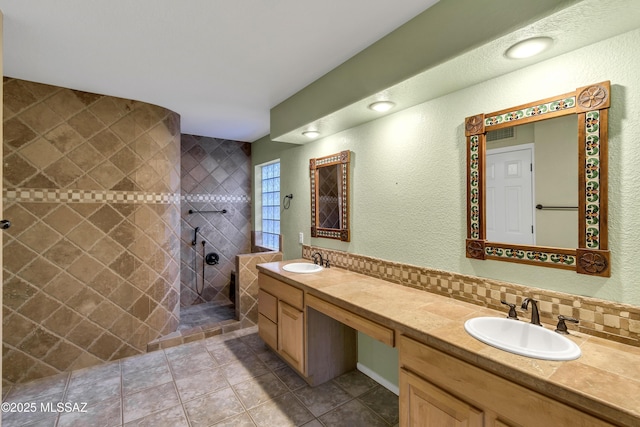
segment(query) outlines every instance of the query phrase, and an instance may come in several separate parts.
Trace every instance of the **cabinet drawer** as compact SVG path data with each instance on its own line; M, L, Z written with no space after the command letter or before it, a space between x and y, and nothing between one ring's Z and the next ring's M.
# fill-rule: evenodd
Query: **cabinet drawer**
M387 345L395 347L394 336L394 330L386 327L335 305L312 295L307 295L307 306L312 308L350 327L368 335Z
M265 342L268 345L274 349L277 349L277 325L261 314L259 314L258 319L258 323L259 335Z
M267 318L273 322L277 323L277 299L272 295L260 289L258 293L258 309L259 313L263 315Z
M287 302L289 305L303 311L303 292L302 290L280 281L262 273L259 273L259 287L280 300Z

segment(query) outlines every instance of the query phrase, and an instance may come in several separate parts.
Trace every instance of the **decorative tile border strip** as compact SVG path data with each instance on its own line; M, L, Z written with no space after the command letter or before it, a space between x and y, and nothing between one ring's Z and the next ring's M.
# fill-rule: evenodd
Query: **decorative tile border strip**
M561 100L553 100L553 101L522 109L510 111L506 113L488 117L485 118L485 126L492 126L507 122L511 122L535 116L539 116L550 113L566 109L574 108L576 105L576 97L572 96Z
M590 249L600 249L600 243L600 177L600 111L596 110L587 112L585 116L585 191L586 211L584 214L586 219L585 242L586 247Z
M394 283L449 297L458 300L501 311L505 310L501 300L513 303L519 302L526 297L532 297L539 301L539 305L541 320L547 325L555 325L560 314L577 318L581 322L576 326L568 326L583 333L634 346L640 347L640 307L593 298L541 289L485 278L470 276L401 263L334 250L303 245L302 258L311 259L312 252L319 251L330 261L331 265Z
M470 239L480 239L480 213L479 190L479 184L480 180L479 171L479 135L474 135L469 138L469 151L470 155L469 162L469 180L468 184L469 188L470 226Z
M181 195L177 193L155 193L127 191L64 189L45 189L23 188L5 189L3 191L3 199L7 202L26 202L79 203L140 203L163 204L176 204L182 201L195 202L251 203L250 195L231 195L197 194Z
M3 189L3 199L8 202L43 202L92 203L104 203L108 202L123 203L142 203L165 204L174 204L180 202L180 195L175 193L153 193L124 191L64 189L34 189L30 188L26 189L16 188L18 189Z
M252 198L248 195L227 195L205 194L188 194L180 196L182 201L191 202L201 202L234 203L250 203Z
M506 247L497 246L500 244L487 243L485 247L485 255L488 257L502 258L514 261L529 261L552 265L557 267L564 266L568 268L575 268L576 262L576 256L572 254L548 252L537 249L526 250L519 248Z

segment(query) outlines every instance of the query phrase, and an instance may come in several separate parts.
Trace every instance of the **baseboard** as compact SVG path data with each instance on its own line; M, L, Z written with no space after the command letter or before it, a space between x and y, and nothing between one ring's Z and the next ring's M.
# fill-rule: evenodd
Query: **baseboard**
M357 365L357 370L361 372L369 377L390 391L399 396L399 388L397 385L393 384L372 370L358 362Z

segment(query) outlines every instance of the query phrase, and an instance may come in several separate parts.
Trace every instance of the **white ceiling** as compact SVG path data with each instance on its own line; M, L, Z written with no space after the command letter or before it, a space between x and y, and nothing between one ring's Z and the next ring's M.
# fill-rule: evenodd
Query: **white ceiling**
M102 94L138 100L162 106L181 114L182 133L251 142L269 133L269 109L276 105L432 5L439 0L406 0L390 2L386 0L49 0L0 0L0 8L4 14L4 72L6 76Z

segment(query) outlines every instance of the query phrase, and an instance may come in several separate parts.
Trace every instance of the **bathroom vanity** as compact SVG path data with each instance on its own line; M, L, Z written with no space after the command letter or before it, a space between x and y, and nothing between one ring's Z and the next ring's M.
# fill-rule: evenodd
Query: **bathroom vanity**
M640 425L639 382L635 380L623 381L607 367L615 359L617 372L635 372L640 361L640 349L575 332L569 336L584 350L579 360L562 362L533 359L501 351L474 339L463 330L465 319L481 316L505 316L503 313L339 268L329 268L313 274L296 274L281 269L287 262L259 264L259 332L264 341L313 386L356 368L356 331L362 332L388 345L399 349L400 425L536 426L569 425L573 426Z

